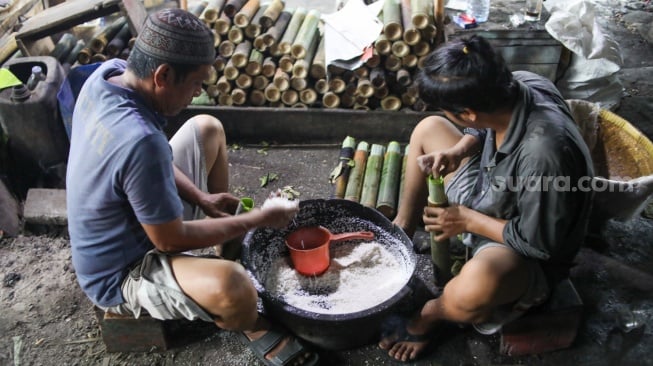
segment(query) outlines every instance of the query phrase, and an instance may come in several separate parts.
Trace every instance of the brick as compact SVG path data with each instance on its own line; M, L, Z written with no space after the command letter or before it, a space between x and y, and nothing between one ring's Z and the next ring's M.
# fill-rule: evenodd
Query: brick
M162 352L169 348L168 336L164 322L146 315L136 318L109 313L97 310L98 319L104 343L108 352L147 352L151 351Z
M548 352L570 347L576 337L582 316L582 302L571 281L568 279L561 282L553 291L549 301L518 319L505 325L501 332L500 353L511 356L515 356Z

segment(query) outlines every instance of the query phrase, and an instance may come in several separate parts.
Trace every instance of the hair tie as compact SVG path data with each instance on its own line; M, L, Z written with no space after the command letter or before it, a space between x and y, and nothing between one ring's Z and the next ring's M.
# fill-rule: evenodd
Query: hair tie
M465 45L462 50L463 53L465 54L469 54L469 51L466 45Z

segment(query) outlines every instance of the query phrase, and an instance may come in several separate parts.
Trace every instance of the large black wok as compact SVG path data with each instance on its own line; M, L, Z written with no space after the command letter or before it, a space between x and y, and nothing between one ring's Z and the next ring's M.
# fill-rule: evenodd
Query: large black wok
M244 240L242 257L242 261L254 283L262 300L265 311L288 328L298 336L322 348L337 350L352 348L378 341L382 324L389 316L402 312L410 311L414 306L412 283L415 271L416 257L412 249L412 243L405 233L392 224L387 218L375 210L351 201L338 199L324 200L320 199L301 201L298 216L289 228L283 230L260 228L249 232ZM407 283L394 296L371 308L356 312L344 314L328 314L311 312L291 306L264 289L266 277L273 261L281 256L288 256L288 250L284 243L285 236L297 227L321 225L334 232L368 230L374 232L378 242L384 244L387 248L403 266L403 270L407 271ZM350 227L342 228L342 218L355 218ZM335 222L339 222L338 227L333 226Z

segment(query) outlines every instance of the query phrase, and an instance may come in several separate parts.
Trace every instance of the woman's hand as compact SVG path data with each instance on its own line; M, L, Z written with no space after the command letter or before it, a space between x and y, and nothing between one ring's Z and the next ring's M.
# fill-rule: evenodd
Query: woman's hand
M431 153L419 156L417 160L418 165L425 174L432 174L434 178L446 175L457 170L464 156L460 149L453 147L448 149L436 151Z
M423 219L425 227L425 231L430 232L438 233L435 237L436 240L444 240L451 237L454 237L464 232L468 232L467 226L468 222L468 214L471 209L461 205L456 205L448 207L424 207Z

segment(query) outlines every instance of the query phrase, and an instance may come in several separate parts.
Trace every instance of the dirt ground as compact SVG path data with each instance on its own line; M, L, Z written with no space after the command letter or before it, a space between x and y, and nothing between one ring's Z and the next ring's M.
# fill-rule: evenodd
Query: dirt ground
M44 232L27 228L20 236L0 239L0 365L251 365L260 363L231 333L200 326L185 334L186 342L166 352L108 353L104 347L92 307L76 283L66 231L58 227ZM578 265L573 272L573 279L585 304L585 314L577 340L570 349L536 356L510 357L498 355L498 337L484 337L466 329L446 336L439 347L417 364L442 365L653 365L650 352L653 348L653 238L653 220L639 217L628 223L612 222L604 228L603 239L591 241L591 247L583 248L577 259ZM238 196L251 196L258 204L274 189L292 185L304 199L329 197L330 189L327 179L337 156L338 146L329 147L277 148L246 147L230 151L232 182L231 191ZM626 62L619 74L624 85L624 97L618 111L653 139L653 46L643 33L650 32L650 2L617 2L598 0L601 25L619 41ZM336 352L320 352L325 365L394 365L374 344L356 349ZM265 187L260 187L259 177L274 172L279 178Z

